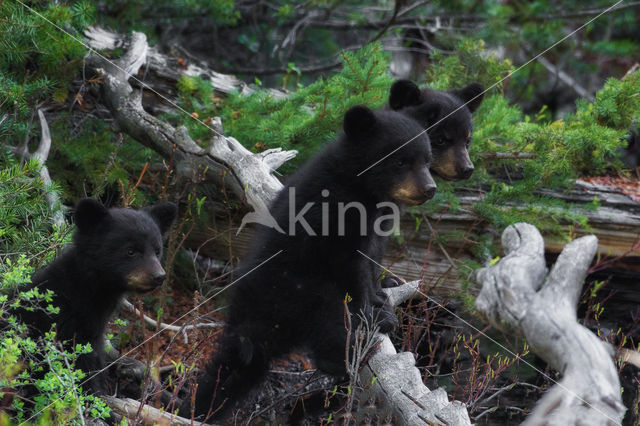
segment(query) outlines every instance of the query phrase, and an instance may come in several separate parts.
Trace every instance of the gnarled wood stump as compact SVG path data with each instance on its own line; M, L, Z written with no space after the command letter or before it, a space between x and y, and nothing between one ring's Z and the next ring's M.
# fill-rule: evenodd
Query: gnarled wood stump
M502 244L506 255L496 265L478 270L475 280L483 286L475 305L492 325L507 333L524 336L534 352L562 374L563 378L552 387L538 403L524 425L619 425L625 411L621 398L619 377L612 359L612 347L577 322L577 306L586 274L597 249L598 242L596 236L586 236L575 240L565 246L548 276L544 256L544 243L539 231L533 226L522 222L507 228L502 235Z

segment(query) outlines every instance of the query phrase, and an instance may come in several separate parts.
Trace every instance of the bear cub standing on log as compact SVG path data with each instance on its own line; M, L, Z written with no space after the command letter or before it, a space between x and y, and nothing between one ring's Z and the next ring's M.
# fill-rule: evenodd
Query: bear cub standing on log
M436 186L430 174L431 152L428 136L417 122L403 114L387 110L375 112L364 106L356 106L347 111L344 120L344 133L292 175L271 206L270 212L280 230L259 225L250 250L236 275L238 279L230 288L230 303L227 322L217 351L198 381L194 411L197 416L224 418L266 374L271 358L284 355L298 347L309 348L319 370L338 376L346 375L345 352L347 342L344 301L347 294L352 298L347 308L351 311L354 330L359 320L356 314L363 312L369 321L376 321L382 331L389 331L397 320L384 315L383 302L375 292L375 266L366 256L377 249L371 244L392 233L390 223L399 213L396 203L419 205L433 197ZM190 418L191 408L187 401L180 412Z
M41 293L51 289L54 293L52 305L60 309L58 314L50 314L43 309L27 310L21 307L14 312L28 328L30 336L35 339L49 331L54 322L57 340L66 342L67 349L77 344L91 344L93 352L79 356L76 366L84 371L88 376L104 367L104 334L108 319L115 310L126 292L144 293L153 290L162 284L166 274L159 261L162 255L163 236L170 228L177 214L177 206L169 201L139 210L115 208L107 209L97 200L86 198L77 203L75 214L75 230L72 243L49 265L33 274L32 283L17 291L27 291L37 286ZM88 380L88 388L94 393L105 393L105 381L103 373Z

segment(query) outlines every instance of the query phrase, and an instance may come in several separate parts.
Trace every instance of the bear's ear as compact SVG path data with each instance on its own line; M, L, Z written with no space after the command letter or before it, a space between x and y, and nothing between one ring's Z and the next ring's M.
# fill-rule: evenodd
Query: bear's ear
M153 206L142 209L152 217L152 218L158 225L163 236L170 228L174 221L177 215L178 211L176 204L169 202L163 202L165 203L160 203Z
M409 80L399 80L394 82L390 90L389 105L392 110L398 110L405 107L417 105L422 102L422 94L418 86L413 82Z
M345 114L343 127L346 135L351 139L359 139L372 133L376 124L377 120L372 110L365 106L361 105L357 105L349 109Z
M91 198L84 198L77 203L74 216L75 226L82 232L89 232L96 228L96 226L109 216L109 212L107 208L102 205L99 201Z
M458 90L450 91L455 95L459 97L467 106L469 108L470 112L474 112L479 106L482 102L483 98L483 94L484 88L482 84L477 82L474 82L463 88Z

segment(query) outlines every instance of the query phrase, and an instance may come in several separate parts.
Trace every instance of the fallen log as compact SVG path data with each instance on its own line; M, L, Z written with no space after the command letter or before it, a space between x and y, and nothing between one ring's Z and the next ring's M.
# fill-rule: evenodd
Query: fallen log
M474 258L469 241L462 238L443 238L450 234L471 232L475 235L489 236L497 246L500 236L498 230L473 212L473 204L481 200L482 194L467 194L460 194L460 209L454 213L449 212L422 214L418 209L404 212L401 218L400 230L403 241L402 245L390 244L383 263L391 272L408 280L424 280L434 294L447 295L460 290L460 283L468 272L459 270L459 265L463 262ZM543 195L570 202L576 206L575 210L586 217L589 228L585 229L576 228L570 223L560 224L567 236L571 228L576 236L592 234L599 238L597 253L601 256L619 257L612 266L640 273L640 203L609 187L593 185L578 179L573 190L566 192L547 190L542 191ZM192 247L198 247L200 254L215 259L225 259L229 252L229 246L234 256L243 257L253 237L251 228L245 228L241 233L222 240L214 237L205 229L197 229L190 235L188 244ZM551 256L558 255L567 241L563 238L552 235L545 235L545 252ZM596 210L586 207L596 196L600 201L600 207ZM416 221L420 221L420 229L416 232ZM474 287L476 294L479 289Z
M117 398L110 396L102 396L101 398L108 404L115 413L127 419L130 424L154 425L167 426L173 425L196 426L207 426L207 424L188 419L160 410L156 408L139 402L130 398Z

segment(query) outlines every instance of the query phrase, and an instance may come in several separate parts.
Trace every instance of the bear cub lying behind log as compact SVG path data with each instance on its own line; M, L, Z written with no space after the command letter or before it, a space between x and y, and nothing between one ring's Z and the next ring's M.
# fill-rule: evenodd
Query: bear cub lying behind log
M355 328L359 320L355 314L363 312L368 321L377 321L382 331L391 330L397 320L382 307L385 302L375 293L376 267L367 257L372 250L377 252L380 240L391 233L393 219L400 214L396 203L418 205L433 197L436 186L430 174L431 152L428 136L416 121L395 111L373 111L362 105L347 110L344 120L344 133L292 175L271 206L270 212L280 230L259 226L249 252L236 275L238 279L230 288L230 303L226 325L217 352L198 381L194 412L207 418L223 418L264 377L272 358L286 354L296 347L309 348L319 370L338 376L345 376L345 351L347 340L344 303L346 295L350 296L349 308ZM190 418L191 408L187 401L180 412Z
M480 83L474 82L463 88L443 91L428 89L421 90L416 84L408 80L397 80L390 89L389 107L406 115L418 121L428 133L431 143L433 159L431 170L441 177L447 180L461 180L468 179L474 171L474 166L469 156L468 150L472 141L473 125L472 114L482 104L484 89Z
M473 127L472 114L482 103L484 89L480 83L474 82L461 89L453 89L444 91L429 89L421 89L411 80L398 80L390 87L389 108L402 113L418 122L427 132L431 144L432 156L430 171L447 180L455 181L469 179L475 169L469 155L469 150L472 140ZM370 256L376 264L381 264L386 247L386 238L373 241ZM398 286L400 279L389 275L378 281L376 292L380 297L382 288ZM380 277L382 268L378 267L374 272L374 277ZM391 307L383 306L387 315L392 313Z
M40 294L51 289L54 293L51 304L59 309L59 313L51 314L43 309L28 310L24 308L17 309L15 313L28 328L30 336L35 339L49 331L54 322L57 340L66 342L66 348L72 348L76 344L91 344L93 352L79 356L76 366L83 370L88 376L104 367L104 333L107 322L126 292L144 293L153 290L162 284L165 278L165 272L160 263L162 252L163 235L169 230L177 214L177 206L169 201L139 210L114 208L107 209L97 200L86 198L77 203L75 214L75 230L72 243L51 264L35 272L31 278L32 283L17 290L26 291L38 286ZM102 393L106 390L104 374L97 374L83 387L95 393Z

